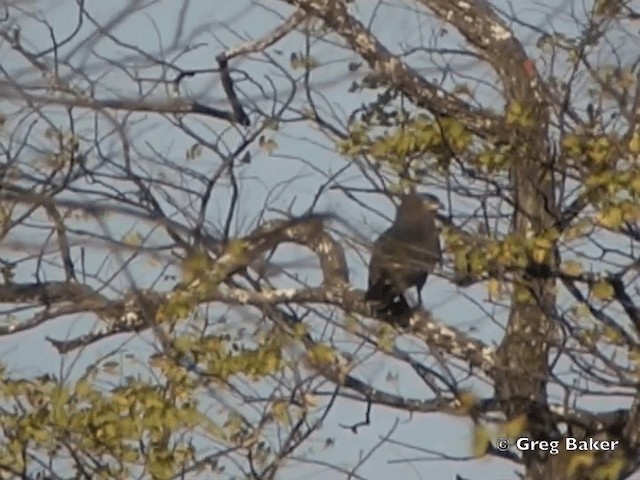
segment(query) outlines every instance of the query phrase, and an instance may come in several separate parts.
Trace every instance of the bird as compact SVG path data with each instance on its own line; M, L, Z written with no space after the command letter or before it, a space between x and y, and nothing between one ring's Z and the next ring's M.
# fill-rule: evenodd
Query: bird
M443 207L436 195L412 193L403 196L392 225L377 238L373 245L369 268L368 287L364 301L375 303L377 312L386 315L395 316L406 313L411 310L404 295L405 291L412 287L416 287L418 294L418 306L422 305L422 290L429 274L441 260L441 249L438 228L435 221L438 209Z

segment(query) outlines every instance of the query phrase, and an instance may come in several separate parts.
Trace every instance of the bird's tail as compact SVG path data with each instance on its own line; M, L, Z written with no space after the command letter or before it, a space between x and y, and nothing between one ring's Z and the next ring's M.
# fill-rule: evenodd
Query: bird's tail
M380 281L370 286L365 295L365 301L375 303L374 307L377 313L386 316L396 317L405 315L411 311L411 309L403 294L399 294L395 293L393 287L388 283Z
M383 304L387 304L393 301L394 296L392 286L387 282L381 281L377 281L369 287L365 295L365 301L379 303Z

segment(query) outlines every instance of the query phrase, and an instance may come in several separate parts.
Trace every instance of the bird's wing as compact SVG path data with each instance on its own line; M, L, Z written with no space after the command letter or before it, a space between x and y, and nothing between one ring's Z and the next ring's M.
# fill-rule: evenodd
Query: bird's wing
M427 224L422 226L420 230L420 236L423 240L419 257L425 263L425 267L430 271L432 271L436 264L441 262L442 257L442 253L440 241L440 233L435 222L430 222Z
M397 277L395 270L397 268L394 264L397 247L397 242L390 228L380 235L373 245L369 268L368 289L365 298L368 300L373 300L385 303L391 302L398 293L394 281Z
M438 260L442 260L442 251L440 238L441 232L439 226L434 217L433 226L433 230L435 233L434 237L435 239L436 249L438 256Z
M373 244L371 253L371 257L369 265L369 286L371 286L379 280L382 273L386 270L385 265L388 256L389 244L389 229L388 231L383 232Z
M435 224L435 230L434 230L436 233L434 237L434 251L436 254L436 261L440 266L441 268L443 259L442 254L442 248L440 238L440 229Z

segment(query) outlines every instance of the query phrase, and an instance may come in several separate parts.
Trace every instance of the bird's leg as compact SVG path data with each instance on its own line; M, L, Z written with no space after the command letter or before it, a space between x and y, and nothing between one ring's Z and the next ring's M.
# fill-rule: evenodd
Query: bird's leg
M406 328L410 326L410 319L412 314L412 310L404 295L400 294L392 304L387 312L388 320L390 323L395 324L403 328Z
M422 298L421 289L417 287L416 286L418 299L418 303L416 307L417 308L421 308L423 304L422 302Z
M405 316L411 312L412 310L404 295L401 294L393 299L391 303L381 310L379 312L384 314L389 317L401 317Z
M411 310L410 306L404 294L400 294L397 298L397 302L401 309L402 310L406 312Z

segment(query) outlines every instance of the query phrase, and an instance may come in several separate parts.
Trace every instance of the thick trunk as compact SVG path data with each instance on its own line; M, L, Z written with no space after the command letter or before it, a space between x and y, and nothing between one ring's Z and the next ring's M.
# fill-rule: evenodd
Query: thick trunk
M528 420L528 431L523 434L534 440L549 440L554 437L555 428L541 420L546 418L546 388L549 375L549 347L554 331L553 319L549 315L556 303L554 280L536 279L529 278L525 273L515 279L511 310L505 335L497 353L498 361L498 370L496 374L496 397L505 402L504 414L510 419L524 414ZM546 469L556 470L549 462L535 455L524 458L529 478L533 479L564 478Z
M557 435L554 426L545 421L547 408L546 389L549 373L549 347L554 335L555 326L551 315L554 310L556 299L555 280L528 274L532 270L541 271L544 265L532 265L531 270L525 270L514 277L511 309L505 334L497 352L498 366L495 377L497 398L505 403L504 413L509 418L524 415L528 420L528 430L522 434L534 440L550 440ZM514 194L513 235L527 237L540 235L553 226L555 220L554 187L552 173L544 166L549 165L546 144L546 129L538 128L527 132L521 159L515 160L511 173ZM561 465L557 465L546 456L534 453L524 455L527 478L533 480L554 478L562 479ZM546 125L544 113L540 112L537 125ZM555 255L550 254L546 261L555 262ZM536 153L532 145L539 145L540 149Z

